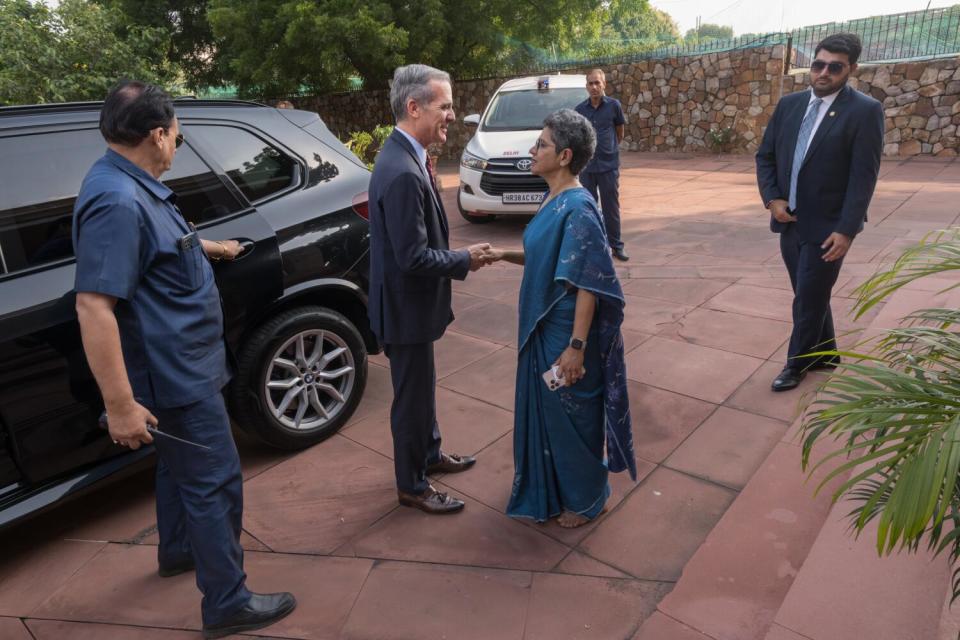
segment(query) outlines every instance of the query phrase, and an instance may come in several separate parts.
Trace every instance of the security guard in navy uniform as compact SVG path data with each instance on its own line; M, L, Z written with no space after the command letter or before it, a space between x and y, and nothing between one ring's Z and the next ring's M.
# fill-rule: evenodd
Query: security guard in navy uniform
M267 626L291 612L297 603L290 593L254 594L247 590L240 543L242 508L242 474L221 391L230 378L223 332L223 317L210 259L232 259L241 252L238 242L201 240L175 206L176 195L158 179L169 169L182 138L170 97L161 88L135 81L123 81L110 91L101 110L100 130L110 147L88 172L75 205L72 234L76 258L76 306L86 355L104 399L111 437L119 445L134 449L153 441L158 459L156 479L159 575L166 577L194 569L202 597L203 637L215 638ZM153 439L146 426L209 448L203 449L160 435Z

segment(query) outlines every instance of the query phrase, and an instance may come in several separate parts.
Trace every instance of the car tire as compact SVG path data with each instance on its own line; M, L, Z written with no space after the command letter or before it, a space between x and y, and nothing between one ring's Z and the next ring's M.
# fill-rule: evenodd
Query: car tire
M317 306L305 306L283 312L258 327L244 344L239 354L237 375L231 387L230 395L234 421L244 430L275 447L292 450L308 447L336 433L353 414L364 392L367 376L367 354L361 335L345 316L329 309Z
M473 215L462 207L460 197L461 192L458 188L457 201L457 206L462 217L466 220L474 224L484 224L492 222L496 219L496 215L480 215L482 216Z

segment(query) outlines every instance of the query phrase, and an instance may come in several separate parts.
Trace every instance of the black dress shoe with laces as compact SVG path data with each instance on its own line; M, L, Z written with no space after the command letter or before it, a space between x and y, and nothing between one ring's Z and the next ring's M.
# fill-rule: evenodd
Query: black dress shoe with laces
M773 381L771 385L771 389L776 392L789 390L797 387L805 376L806 372L796 368L787 366L783 369Z
M195 570L195 564L192 558L190 558L175 564L165 565L161 564L158 569L158 573L159 577L166 578L176 576L191 571Z
M472 466L477 462L474 456L441 453L441 458L439 462L429 465L427 469L427 474L446 473L456 473L464 471Z
M221 623L216 625L203 625L203 638L208 639L219 638L234 634L266 627L280 620L293 611L297 604L293 594L285 592L266 594L251 594L251 598L244 607Z
M615 259L625 262L629 260L629 256L626 254L622 248L618 249L614 249L612 253Z
M398 491L398 497L400 505L416 508L432 515L442 515L454 513L461 511L465 505L463 501L452 497L445 493L438 492L434 487L430 486L423 494L417 495Z

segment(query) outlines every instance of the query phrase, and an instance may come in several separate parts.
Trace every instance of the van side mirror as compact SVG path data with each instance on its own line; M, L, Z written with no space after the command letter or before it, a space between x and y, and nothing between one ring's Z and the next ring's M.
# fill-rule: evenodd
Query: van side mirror
M472 114L464 117L463 122L465 126L472 127L478 127L480 120L480 114Z

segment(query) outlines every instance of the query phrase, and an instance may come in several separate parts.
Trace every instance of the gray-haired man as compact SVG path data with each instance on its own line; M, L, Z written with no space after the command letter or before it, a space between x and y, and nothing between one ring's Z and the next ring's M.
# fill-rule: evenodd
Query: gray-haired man
M378 156L369 188L371 242L369 316L372 328L385 347L390 363L394 397L390 415L399 503L433 514L453 513L465 507L462 501L435 490L426 477L431 473L452 473L465 470L475 463L474 457L442 453L435 406L435 371L433 343L440 338L453 318L451 307L451 278L464 279L468 273L491 261L489 244L478 244L456 251L449 250L448 220L435 183L435 173L426 150L429 145L445 143L449 124L454 120L451 82L447 72L417 64L396 68L389 97L398 124Z

